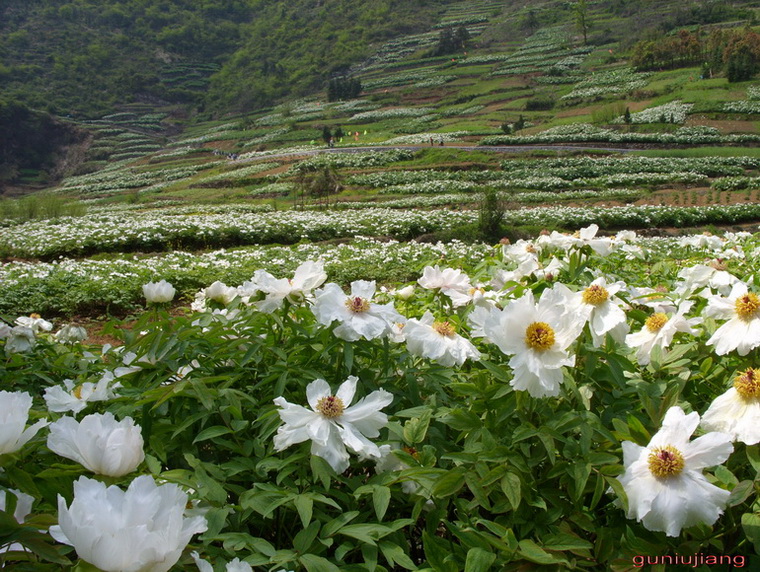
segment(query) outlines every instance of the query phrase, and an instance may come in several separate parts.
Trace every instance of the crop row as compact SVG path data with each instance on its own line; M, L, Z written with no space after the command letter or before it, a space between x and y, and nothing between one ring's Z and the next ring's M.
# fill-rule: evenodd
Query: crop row
M474 214L443 211L419 212L396 212L384 209L368 210L360 214L322 213L291 211L260 213L229 211L225 213L198 213L199 207L194 214L179 214L166 209L147 212L90 215L84 218L63 218L56 221L40 221L19 225L5 230L0 241L0 250L18 257L52 257L62 255L77 255L100 252L137 251L158 251L180 248L196 248L275 243L288 244L302 240L316 241L361 235L368 236L384 236L407 239L429 232L450 228L474 220Z

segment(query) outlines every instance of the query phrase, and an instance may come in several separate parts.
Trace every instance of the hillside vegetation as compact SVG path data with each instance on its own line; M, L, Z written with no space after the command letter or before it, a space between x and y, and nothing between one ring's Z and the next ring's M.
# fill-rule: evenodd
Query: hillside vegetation
M0 76L3 96L61 115L94 116L113 109L114 104L147 99L212 107L216 111L242 110L251 105L265 105L288 95L300 95L324 85L330 75L367 55L370 44L403 33L428 29L445 0L185 0L145 2L138 0L77 0L70 2L30 0L10 0L0 4Z
M377 188L352 184L353 166L329 167L337 172L291 166L297 155L320 150L332 138L337 147L388 145L492 145L578 143L605 147L667 145L756 145L757 90L751 83L760 51L753 2L547 2L530 4L484 0L473 2L181 2L167 3L111 2L105 10L85 1L59 4L40 2L4 4L2 39L5 81L1 94L13 106L79 109L76 117L65 118L73 129L90 133L88 150L80 158L50 167L51 155L29 167L30 146L17 145L3 156L5 180L9 188L41 188L61 175L69 177L56 192L73 198L107 200L273 200L290 206L312 195L325 199L318 186L331 186L330 199L355 202L362 194L378 201ZM414 168L500 168L500 158L491 153L473 160L460 154L443 163L430 156ZM30 29L41 29L45 21L61 20L59 44L53 34L31 34ZM644 189L615 195L633 197L655 190L651 183ZM524 180L517 187L527 191L548 191ZM90 57L98 44L114 56ZM288 157L265 159L278 149L288 151ZM28 50L9 49L22 39ZM206 36L191 33L197 23ZM118 77L141 84L131 88Z

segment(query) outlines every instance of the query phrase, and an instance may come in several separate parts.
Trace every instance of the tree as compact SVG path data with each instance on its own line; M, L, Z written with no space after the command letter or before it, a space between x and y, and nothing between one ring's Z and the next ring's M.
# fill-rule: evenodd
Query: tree
M583 37L584 46L588 41L588 34L591 24L588 6L586 0L579 0L575 3L574 12L576 24Z
M329 144L329 143L333 136L329 126L325 125L322 129L322 134L321 136L325 143Z
M361 82L358 78L336 77L328 80L327 93L327 98L330 102L350 99L354 99L359 96L362 90L362 86Z

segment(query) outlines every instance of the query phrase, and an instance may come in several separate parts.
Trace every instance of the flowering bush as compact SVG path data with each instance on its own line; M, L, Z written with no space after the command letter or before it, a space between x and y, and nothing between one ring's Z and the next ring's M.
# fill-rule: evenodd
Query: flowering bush
M109 332L119 340L116 347L76 342L65 346L40 327L35 346L9 353L10 328L0 336L0 372L12 393L26 396L31 408L9 420L11 444L0 458L3 511L18 499L16 518L4 518L3 532L27 554L1 553L6 566L30 560L38 570L56 570L84 559L106 570L190 569L201 560L274 570L446 569L542 566L576 569L630 566L640 554L726 555L743 562L758 542L755 478L760 462L758 447L725 422L725 403L711 404L732 386L748 404L759 397L754 353L714 343L736 314L750 333L760 319L755 273L760 241L749 233L645 241L629 231L603 238L590 226L573 235L556 233L483 251L465 264L454 263L455 252L432 249L417 269L414 287L369 289L363 282L349 295L333 281L322 287L319 263L301 269L303 288L316 288L314 296L286 296L269 312L260 309L282 272L239 285L236 296L208 297L203 310L169 314L153 309ZM65 416L40 398L44 390L65 386L74 398L97 380L107 380L113 390L85 405L96 419L132 419L140 426L144 461L134 444L127 449L138 468L104 483L87 478L83 454L60 458L47 448L47 418L59 429ZM332 305L358 317L380 306L392 311L379 336L342 336L343 321L322 319L316 301L327 292ZM644 365L623 334L659 326L658 313L672 313L677 306L692 326L674 332L667 346L651 345ZM67 435L81 453L89 436L87 416ZM740 285L727 289L724 272ZM698 428L703 413L711 427Z

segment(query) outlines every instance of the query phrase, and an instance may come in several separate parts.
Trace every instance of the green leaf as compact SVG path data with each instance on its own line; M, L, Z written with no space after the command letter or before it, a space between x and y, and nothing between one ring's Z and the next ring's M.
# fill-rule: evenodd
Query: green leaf
M480 418L472 412L461 409L456 409L451 411L440 419L443 423L456 430L461 431L472 431L481 427L482 423Z
M336 476L337 476L335 472L326 460L316 455L312 455L310 461L311 468L314 475L322 484L325 490L329 490L331 481Z
M544 544L544 548L547 550L558 551L565 551L590 550L594 548L592 543L574 535L560 532L545 539Z
M408 570L416 570L417 567L408 555L404 551L402 547L388 541L380 542L380 549L387 562L393 567L398 565Z
M385 486L376 485L374 486L372 496L374 509L379 521L382 521L390 502L391 496L391 489Z
M314 541L321 527L321 525L317 520L300 531L293 539L293 547L300 553L307 553Z
M326 538L335 534L350 521L357 517L361 513L358 511L350 511L345 513L344 513L325 524L322 530L322 538Z
M528 539L519 541L518 554L527 560L539 564L546 564L544 565L554 564L567 563L566 559L557 557L547 552L533 541Z
M377 568L378 554L378 550L377 546L373 546L369 544L362 544L361 547L362 557L364 561L365 566L367 567L369 572L373 572Z
M634 415L630 414L627 417L627 422L631 437L640 445L647 445L651 439L651 436L640 421Z
M466 469L463 467L456 467L445 474L438 479L433 487L432 492L433 496L441 498L452 495L459 491L465 483L465 477Z
M325 558L312 554L304 554L298 558L299 562L305 567L308 572L340 572L340 569Z
M591 464L578 462L572 465L571 471L574 485L573 490L573 500L578 501L583 494L586 484L591 473Z
M482 572L490 569L496 558L496 555L481 548L471 548L467 553L465 565L465 572Z
M622 485L618 479L613 477L605 477L607 484L612 488L622 505L622 508L625 513L628 509L628 502L627 495Z
M753 481L746 480L737 484L732 490L727 502L728 506L736 506L744 503L755 490L755 485Z
M760 473L760 445L752 445L745 448L746 455L749 462L753 468L756 472Z
M515 473L509 472L501 479L501 488L514 511L518 508L521 501L521 482L519 477Z
M418 417L410 419L404 424L403 435L405 442L409 445L413 445L424 441L432 415L432 411L427 409Z
M750 540L754 545L756 551L760 551L760 515L752 513L744 513L741 518L742 527L748 540Z
M232 431L228 426L215 426L209 427L203 430L197 435L193 441L193 444L206 440L214 438L223 435L231 433Z
M461 569L452 559L451 544L439 537L428 533L427 531L423 531L422 536L424 553L427 561L436 572L456 572Z
M311 520L313 508L313 499L306 495L302 494L295 497L293 502L301 520L303 527L306 528Z

